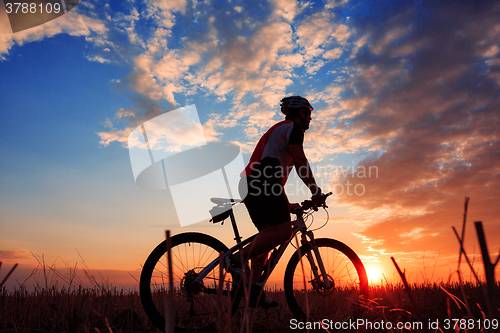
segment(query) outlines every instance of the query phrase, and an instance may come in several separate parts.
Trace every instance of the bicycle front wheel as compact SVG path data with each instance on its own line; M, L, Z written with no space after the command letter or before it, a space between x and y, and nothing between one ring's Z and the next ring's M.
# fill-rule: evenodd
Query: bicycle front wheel
M232 283L230 274L226 274L224 281L220 281L219 264L206 276L200 284L195 281L199 274L206 266L219 257L220 252L225 252L229 249L220 241L209 235L197 233L184 233L175 235L171 239L171 252L174 296L172 305L176 332L204 331L215 331L217 319L222 305L217 306L221 301L226 301L230 294L227 289ZM147 259L142 270L140 281L140 294L142 303L146 313L153 323L161 330L165 330L165 320L167 293L170 289L166 250L166 241L162 241L152 252ZM223 300L217 296L217 289L222 282Z
M326 318L338 321L342 321L353 315L357 307L359 296L368 294L368 282L365 269L359 257L347 245L332 239L315 239L319 254L326 271L330 286L327 287L319 266L317 257L310 243L305 244L298 249L290 259L285 272L284 286L285 296L290 309L295 317L300 320L321 320Z

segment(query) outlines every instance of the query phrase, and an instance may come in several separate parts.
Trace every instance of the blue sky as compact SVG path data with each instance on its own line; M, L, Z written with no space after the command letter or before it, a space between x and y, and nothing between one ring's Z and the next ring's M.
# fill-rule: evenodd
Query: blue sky
M146 0L142 1L82 1L69 13L38 27L12 34L5 14L0 15L0 122L4 129L1 133L0 200L1 255L6 262L32 262L30 252L59 260L77 261L76 248L95 268L137 271L153 245L161 240L164 228L173 228L173 233L194 230L210 233L230 243L229 229L212 228L203 223L179 229L169 192L148 191L135 185L126 146L129 133L141 123L180 106L195 104L208 140L238 143L247 159L259 137L281 117L278 106L280 98L296 93L307 97L315 108L311 129L306 134L306 154L315 166L330 169L323 181L327 185L363 184L363 195L336 194L330 204L331 221L324 233L350 244L368 262L379 265L390 277L393 273L388 259L392 254L415 272L413 278L422 280L422 265L439 259L440 278L446 279L451 265L455 265L458 248L450 228L461 224L464 196L471 196L470 219L484 221L491 249L497 248L500 230L498 215L499 156L500 36L499 6L493 2L349 1L314 1L274 0L265 2L229 1ZM341 180L334 172L339 167L376 166L379 177L362 178L351 174ZM243 208L240 212L243 230L249 235L254 231ZM476 244L472 226L466 239L470 248Z

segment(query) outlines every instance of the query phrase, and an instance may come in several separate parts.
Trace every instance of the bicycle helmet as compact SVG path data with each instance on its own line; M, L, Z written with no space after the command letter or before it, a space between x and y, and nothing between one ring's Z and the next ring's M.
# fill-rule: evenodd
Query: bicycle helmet
M307 109L312 112L313 108L307 99L304 98L300 96L288 96L290 97L286 97L281 100L281 112L286 115L289 112L294 110L303 109Z

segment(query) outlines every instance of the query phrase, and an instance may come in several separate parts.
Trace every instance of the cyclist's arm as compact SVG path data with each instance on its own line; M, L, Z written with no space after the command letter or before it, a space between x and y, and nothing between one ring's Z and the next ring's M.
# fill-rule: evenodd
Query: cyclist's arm
M321 189L317 185L313 174L303 149L303 146L299 144L288 144L288 147L291 153L297 173L302 180L308 187L310 189L313 196L321 194Z
M288 203L288 206L291 213L294 209L300 208L300 204L296 203L290 203L286 194L284 190L283 193L284 194L286 199Z

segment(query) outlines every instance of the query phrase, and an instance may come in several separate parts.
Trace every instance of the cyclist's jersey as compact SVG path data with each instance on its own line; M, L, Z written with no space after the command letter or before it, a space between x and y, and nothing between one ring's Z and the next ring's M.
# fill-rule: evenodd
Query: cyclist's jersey
M297 144L302 145L304 140L304 133L300 125L291 120L284 120L271 127L263 136L259 141L250 159L249 163L242 174L242 176L250 176L254 167L258 166L260 170L265 170L266 165L271 167L273 177L279 177L282 185L284 185L294 164L291 153L287 144ZM275 171L278 164L280 168L279 172Z

